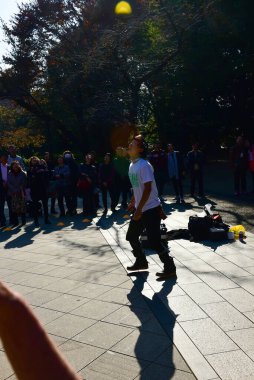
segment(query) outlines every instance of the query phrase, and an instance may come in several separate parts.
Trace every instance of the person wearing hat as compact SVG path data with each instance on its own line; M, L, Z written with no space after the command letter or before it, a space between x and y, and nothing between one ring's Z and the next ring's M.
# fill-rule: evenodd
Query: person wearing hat
M1 151L0 156L0 227L5 227L6 225L6 217L4 211L5 204L6 202L8 207L9 213L9 220L11 225L13 221L12 218L11 202L11 199L8 194L8 188L7 184L9 169L9 167L7 163L8 161L8 154Z
M129 242L132 248L136 261L132 266L126 268L130 271L135 271L144 269L148 269L148 263L140 241L140 237L143 231L146 230L150 246L155 250L164 266L163 271L155 273L159 278L164 279L176 276L176 268L172 257L170 257L168 249L161 242L160 224L163 216L165 218L158 195L158 192L154 177L152 165L146 159L147 145L141 135L135 137L129 145L129 155L131 159L131 163L129 169L129 176L133 191L133 197L128 208L129 211L135 211L130 222L126 238Z

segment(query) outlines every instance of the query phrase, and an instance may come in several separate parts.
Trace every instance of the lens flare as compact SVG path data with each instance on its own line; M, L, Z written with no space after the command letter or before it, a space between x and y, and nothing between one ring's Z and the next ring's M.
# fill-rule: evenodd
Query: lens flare
M122 1L118 2L115 8L115 13L118 15L130 15L132 12L132 8L130 4L126 1Z

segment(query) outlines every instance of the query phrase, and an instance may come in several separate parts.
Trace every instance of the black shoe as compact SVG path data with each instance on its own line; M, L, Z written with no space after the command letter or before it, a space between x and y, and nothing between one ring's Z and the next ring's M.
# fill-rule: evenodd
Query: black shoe
M38 220L35 220L34 223L35 227L39 227L39 223Z
M166 267L166 268L164 267L163 271L159 272L156 273L156 276L162 279L162 278L164 279L168 278L177 277L176 273L176 269L175 265L170 266L172 267Z
M104 209L103 214L104 215L106 215L108 211L108 209Z
M148 264L147 260L144 259L140 260L136 259L135 263L132 266L128 266L127 269L128 271L132 271L143 270L148 269Z

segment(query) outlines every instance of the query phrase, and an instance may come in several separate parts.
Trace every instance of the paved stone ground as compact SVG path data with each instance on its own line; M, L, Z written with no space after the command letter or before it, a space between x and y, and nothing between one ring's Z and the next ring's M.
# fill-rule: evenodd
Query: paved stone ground
M94 224L82 222L81 216L76 216L73 222L65 220L65 227L56 227L57 220L53 220L53 225L45 229L35 229L30 225L23 229L1 232L0 278L12 288L24 295L52 338L75 368L79 372L88 380L113 379L117 380L142 379L157 379L159 374L162 379L195 379L188 366L157 319L138 286L134 285L106 240ZM0 380L16 379L0 344ZM146 282L141 280L143 287Z
M227 201L223 195L210 196L208 192L207 200L201 200L186 199L187 205L178 207L169 196L164 205L169 215L167 223L169 229L186 227L189 215L201 210L208 199L216 203L226 222L231 223L241 222L247 227L248 237L245 244L238 241L230 244L213 244L209 242L197 244L182 240L170 242L171 253L176 259L178 281L156 282L155 273L161 265L157 257L148 251L149 271L128 276L124 268L133 259L129 245L125 242L126 222L121 211L113 216L94 218L93 223L87 223L79 216L64 220L65 226L57 226L58 219L53 219L53 226L36 230L29 224L25 228L0 233L0 278L25 296L57 344L76 369L88 380L113 379L141 379L145 380L190 379L254 379L254 251L253 216L252 198L239 200L232 197ZM0 344L0 380L15 378Z

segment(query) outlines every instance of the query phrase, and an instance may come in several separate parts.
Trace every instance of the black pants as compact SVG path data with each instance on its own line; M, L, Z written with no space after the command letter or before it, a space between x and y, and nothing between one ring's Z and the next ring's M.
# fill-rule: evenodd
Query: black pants
M247 171L246 169L238 168L234 170L234 186L235 192L239 193L242 192L246 192L247 187L247 183L246 178Z
M177 198L183 199L183 193L182 180L181 178L177 179L178 178L175 177L171 178L172 183L174 188L175 194Z
M67 197L66 195L66 200L68 211L71 213L77 209L77 186L76 182L72 182L74 183L71 183L69 188L68 195Z
M158 190L158 195L161 196L162 196L164 191L164 187L168 179L167 173L166 173L162 171L155 171L154 174L155 180Z
M19 215L18 215L14 213L13 212L12 219L13 224L18 224L18 218L20 215L22 224L25 224L26 222L26 215L27 214L23 213Z
M68 197L63 194L58 194L57 201L58 201L58 205L61 215L64 215L65 213L64 200L64 198L67 206L67 201Z
M107 202L107 198L108 192L111 200L111 207L112 211L117 205L118 201L116 191L114 188L110 187L104 187L104 185L101 189L102 195L102 200L104 209L108 209Z
M148 210L143 213L141 219L138 221L131 220L127 234L126 239L130 244L133 250L133 253L136 258L146 260L140 241L140 237L145 228L147 233L148 240L152 249L154 249L159 256L162 262L167 265L172 266L173 264L173 259L169 255L165 248L161 242L160 224L161 220L158 207Z
M44 197L46 198L38 199L32 198L32 211L33 217L35 222L38 222L39 212L38 204L41 200L43 208L44 220L47 221L48 219L49 214L48 211L48 197Z
M191 195L194 195L195 191L196 181L198 184L198 194L201 196L205 195L204 194L203 178L203 174L200 170L196 171L193 170L190 174L191 184L191 188L190 193L191 191Z
M119 202L120 197L122 194L122 198L121 202L122 206L126 207L128 202L128 195L130 191L131 186L130 181L128 177L122 177L118 176L116 180L115 188L114 203L115 204L114 207L116 207Z
M89 212L93 212L95 210L94 197L94 187L92 187L84 191L83 198L83 211L84 213Z
M55 209L56 197L52 197L51 200L51 212L55 211Z
M0 225L3 226L6 224L6 219L4 211L5 203L6 202L8 207L9 213L9 219L10 223L13 223L13 218L11 204L11 197L9 197L6 190L2 190L4 191L0 194Z

